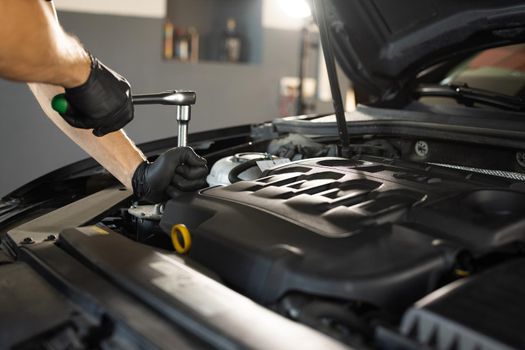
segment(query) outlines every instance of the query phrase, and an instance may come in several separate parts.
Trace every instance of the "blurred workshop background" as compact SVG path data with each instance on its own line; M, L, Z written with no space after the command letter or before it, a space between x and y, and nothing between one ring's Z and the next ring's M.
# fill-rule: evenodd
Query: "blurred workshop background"
M197 91L197 103L193 110L190 133L236 125L264 122L280 116L317 112L330 112L332 108L328 84L319 53L318 35L305 0L91 0L55 0L60 22L66 30L77 35L89 51L130 80L134 93L148 93L174 89L191 89ZM0 130L0 138L4 147L3 155L11 166L0 173L0 197L29 181L58 168L87 157L85 153L65 136L45 117L25 84L0 80L0 102L3 126ZM134 121L125 129L137 144L175 136L177 128L173 108L162 106L137 106ZM298 90L300 70L303 76L303 101L298 104ZM341 83L348 89L348 82Z

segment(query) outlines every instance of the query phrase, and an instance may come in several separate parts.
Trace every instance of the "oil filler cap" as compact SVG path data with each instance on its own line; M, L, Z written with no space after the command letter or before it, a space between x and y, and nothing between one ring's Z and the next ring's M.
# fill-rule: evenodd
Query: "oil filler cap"
M187 227L183 224L177 224L172 227L170 236L172 241L173 246L176 252L180 254L184 254L188 253L191 247L192 242L190 233Z

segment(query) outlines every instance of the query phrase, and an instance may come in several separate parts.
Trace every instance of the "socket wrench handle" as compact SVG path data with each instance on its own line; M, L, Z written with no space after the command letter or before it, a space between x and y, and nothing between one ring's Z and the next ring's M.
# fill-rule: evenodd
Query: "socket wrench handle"
M188 125L191 119L191 105L196 104L196 94L194 91L182 90L173 90L160 93L150 94L133 95L132 100L134 105L149 105L153 104L168 105L174 105L176 109L176 119L178 123L178 147L187 147ZM59 94L53 98L51 105L54 110L62 114L66 113L68 106L68 102L64 94Z
M132 96L133 104L138 105L160 104L163 105L174 105L179 106L194 105L196 102L196 94L194 91L184 90L172 90L166 92L151 94L141 94Z
M196 104L196 94L194 91L182 90L173 90L155 94L133 95L132 101L136 105L146 105L150 104L173 105L175 106L175 113L178 126L178 147L183 147L187 146L188 130L188 125L191 119L191 105Z

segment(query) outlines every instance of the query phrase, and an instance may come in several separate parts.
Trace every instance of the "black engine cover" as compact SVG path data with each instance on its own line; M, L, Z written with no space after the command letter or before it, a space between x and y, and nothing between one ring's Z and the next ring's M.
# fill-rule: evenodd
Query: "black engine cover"
M242 181L229 186L206 189L197 194L185 194L168 202L160 225L168 233L174 224L183 223L191 230L193 243L189 256L219 274L226 284L262 303L273 303L287 292L296 291L322 296L364 301L395 311L402 309L436 287L440 277L453 269L454 260L458 252L468 250L474 255L483 253L496 247L525 237L525 222L521 216L525 207L525 194L517 190L521 185L509 180L436 167L374 159L356 161L336 158L323 158L296 162L270 171L257 181Z

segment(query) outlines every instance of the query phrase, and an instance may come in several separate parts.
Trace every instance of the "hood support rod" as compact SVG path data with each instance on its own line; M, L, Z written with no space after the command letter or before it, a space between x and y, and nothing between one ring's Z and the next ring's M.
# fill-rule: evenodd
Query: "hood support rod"
M326 13L326 0L314 0L313 2L320 33L322 48L326 64L334 109L338 128L338 134L340 139L341 147L338 154L343 157L349 157L350 153L349 140L345 113L339 82L333 50L331 43L330 33L328 25L328 21Z

